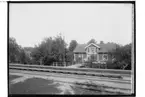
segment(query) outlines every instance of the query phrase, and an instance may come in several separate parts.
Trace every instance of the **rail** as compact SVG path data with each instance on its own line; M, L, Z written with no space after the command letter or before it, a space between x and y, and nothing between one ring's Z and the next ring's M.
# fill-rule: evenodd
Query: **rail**
M111 73L120 74L131 75L132 73L132 71L130 70L122 70L108 69L99 69L85 68L73 68L59 67L51 66L37 65L28 65L24 64L26 65L20 64L9 64L9 66L13 66L24 67L22 66L27 67L34 68L32 67L41 68L52 69L61 70L65 70L76 71L80 71L93 72L106 73Z
M50 72L50 71L64 73L72 74L83 75L96 76L105 77L120 78L127 77L131 77L131 75L129 71L128 72L126 71L119 71L113 70L99 69L93 70L95 69L88 69L84 68L86 69L82 68L80 69L76 68L72 68L56 67L48 66L32 65L23 65L17 64L13 65L15 64L11 65L13 64L9 65L9 68L12 69L21 69L25 68L25 70L32 69L36 69L37 67L37 72L40 68L41 70L39 71L43 71Z
M81 79L83 79L83 78L87 80L96 81L96 80L98 81L99 80L105 82L112 82L116 84L120 83L121 84L127 85L131 85L131 71L127 70L115 70L101 69L97 69L81 68L72 68L58 67L48 66L32 65L15 64L9 64L9 69L16 70L20 70L25 72L23 73L30 73L26 71L30 71L32 73L36 74L49 75L53 74L56 76L57 76L61 77L63 74L65 78L66 77L77 77ZM127 90L124 90L127 88L125 87L121 89L121 91L131 91L128 87ZM118 88L119 86L114 86L112 87L115 89L115 87L116 87L117 91L119 88ZM64 73L65 74L67 75L65 77ZM55 72L57 74L54 74ZM75 76L76 75L78 76Z

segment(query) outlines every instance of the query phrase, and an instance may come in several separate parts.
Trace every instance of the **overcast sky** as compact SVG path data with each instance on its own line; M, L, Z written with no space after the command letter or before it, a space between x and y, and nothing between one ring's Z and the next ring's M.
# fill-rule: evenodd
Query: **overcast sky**
M65 37L65 41L69 44L70 40L75 40L79 43L86 43L91 39L93 38L99 43L101 40L105 42L113 42L118 43L124 45L130 43L132 39L132 5L130 4L84 4L76 3L72 4L67 3L61 4L63 3L57 3L59 4L54 3L48 4L50 3L42 4L43 3L38 4L34 4L30 3L30 4L25 3L17 4L12 3L11 5L10 3L10 12L9 16L10 20L9 25L10 25L9 32L10 37L14 37L19 45L23 46L24 47L33 47L39 43L46 37L55 36L59 33L60 33Z

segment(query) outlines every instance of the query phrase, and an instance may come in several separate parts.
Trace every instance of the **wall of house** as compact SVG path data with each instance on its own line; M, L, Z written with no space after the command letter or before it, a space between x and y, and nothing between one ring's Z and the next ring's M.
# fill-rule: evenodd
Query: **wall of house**
M99 54L99 61L103 61L103 59L104 55L107 55L108 56L108 60L106 61L112 61L112 56L108 54L103 54Z
M75 54L75 62L80 63L84 62L84 59L87 59L87 54L83 54L77 53L79 54ZM104 61L103 58L104 55L107 55L108 56L108 60L106 61L111 61L112 59L112 57L110 55L106 54L99 54L98 57L98 61ZM96 58L96 62L97 60L97 58L95 57L93 58ZM90 58L91 58L91 57L90 56Z
M83 54L83 59L84 59L88 56L86 54Z
M87 58L88 61L91 57L91 55L94 55L95 60L97 60L99 56L97 55L98 53L98 48L96 47L97 46L91 45L90 46L86 48Z
M92 45L90 46L86 49L86 53L89 54L97 54L98 49L96 49L98 48L93 45Z
M93 45L91 45L85 49L86 53L86 55L84 51L84 54L80 53L75 53L75 61L78 62L83 62L85 58L85 62L86 61L90 58L91 58L91 55L95 55L94 56L93 58L97 61L104 61L106 60L102 60L105 58L103 58L105 54L103 53L98 53L99 49L99 48ZM107 60L106 61L108 61L112 60L112 56L111 56L107 54ZM93 49L93 50L92 51L92 49Z
M108 61L112 61L112 57L109 53L108 56Z
M103 54L99 54L99 61L102 61L103 60L102 56L103 58Z
M87 56L86 54L78 53L76 54L75 55L75 61L78 62L83 62L84 60Z

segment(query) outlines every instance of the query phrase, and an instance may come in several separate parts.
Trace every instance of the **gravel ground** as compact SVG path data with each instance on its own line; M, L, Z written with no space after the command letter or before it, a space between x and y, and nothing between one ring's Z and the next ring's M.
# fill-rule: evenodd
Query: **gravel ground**
M39 75L33 75L25 74L17 72L18 73L10 73L9 78L9 94L74 94L85 95L90 94L88 95L99 94L97 95L104 94L106 95L111 94L121 94L117 92L115 93L111 92L107 92L103 90L107 89L103 86L92 87L84 85L79 85L75 83L85 83L89 81L87 80L80 80L74 79L74 80L70 78L54 77L50 75L45 76Z

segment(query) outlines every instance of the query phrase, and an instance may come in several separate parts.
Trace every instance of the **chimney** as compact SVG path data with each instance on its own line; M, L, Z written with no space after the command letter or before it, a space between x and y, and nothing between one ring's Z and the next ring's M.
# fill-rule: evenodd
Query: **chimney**
M100 41L100 44L104 44L104 42L102 41Z

